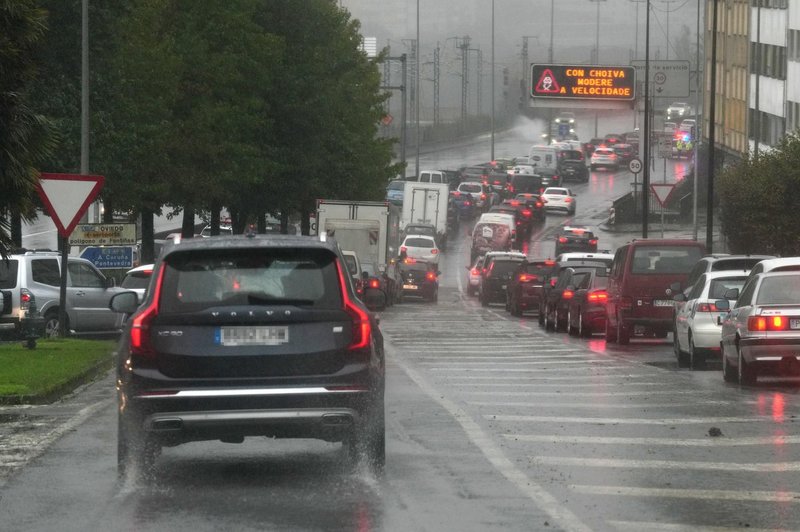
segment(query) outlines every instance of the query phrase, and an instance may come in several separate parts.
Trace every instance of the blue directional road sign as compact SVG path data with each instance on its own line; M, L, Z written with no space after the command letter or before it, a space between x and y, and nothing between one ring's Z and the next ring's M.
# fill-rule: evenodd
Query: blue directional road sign
M107 247L92 246L84 248L80 256L90 261L99 269L127 269L133 267L133 248L129 246L111 246Z
M570 132L570 125L568 124L559 124L558 127L558 135L561 137L566 137Z

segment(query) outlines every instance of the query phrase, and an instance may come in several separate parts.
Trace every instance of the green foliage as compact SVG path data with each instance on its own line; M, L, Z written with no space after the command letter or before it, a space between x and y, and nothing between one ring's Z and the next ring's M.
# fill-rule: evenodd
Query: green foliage
M37 44L45 32L45 13L37 7L35 0L0 0L0 192L0 256L5 256L13 244L9 235L11 214L17 214L27 219L34 215L34 204L35 188L38 177L37 164L43 160L53 148L54 132L49 121L31 108L29 94L30 86L36 75L35 53Z
M794 210L800 203L800 138L795 134L787 135L774 149L755 158L747 157L740 163L727 168L716 177L722 227L728 239L730 250L735 253L762 253L786 256L800 255L800 239L796 238L796 222Z
M115 343L111 341L97 341L70 339L58 339L56 340L38 340L36 348L32 350L22 347L21 343L16 343L0 345L0 396L42 396L52 392L75 380L76 378L98 366L110 367L112 360L111 354Z

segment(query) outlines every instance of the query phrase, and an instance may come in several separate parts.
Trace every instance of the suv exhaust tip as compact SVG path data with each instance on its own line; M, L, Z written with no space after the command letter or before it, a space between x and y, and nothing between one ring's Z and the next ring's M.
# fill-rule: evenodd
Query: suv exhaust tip
M324 414L322 417L322 421L323 425L330 426L338 426L349 425L353 423L352 416L348 414Z
M179 431L183 429L183 421L178 418L167 418L163 419L156 419L151 422L151 430L160 432L171 431Z

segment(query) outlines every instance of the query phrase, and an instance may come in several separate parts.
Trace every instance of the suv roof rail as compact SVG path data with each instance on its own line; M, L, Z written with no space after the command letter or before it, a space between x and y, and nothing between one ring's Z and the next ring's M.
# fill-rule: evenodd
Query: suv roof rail
M16 254L18 255L23 254L46 253L58 254L58 251L55 251L48 248L38 248L33 249L23 248L19 248L15 249L12 249L10 254Z

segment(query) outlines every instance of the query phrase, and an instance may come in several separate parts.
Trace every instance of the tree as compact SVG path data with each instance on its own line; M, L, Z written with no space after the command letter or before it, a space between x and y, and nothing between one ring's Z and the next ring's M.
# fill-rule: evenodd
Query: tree
M55 132L46 118L36 113L29 105L28 89L36 74L35 52L37 44L45 32L45 12L39 8L34 0L0 0L0 125L0 191L0 256L6 257L12 247L20 245L19 223L21 219L30 219L35 216L34 197L38 174L37 166L53 148Z
M749 156L739 163L727 168L718 175L717 183L722 229L728 239L730 250L735 253L761 253L788 256L800 255L800 241L794 235L796 222L794 209L800 204L800 136L790 133L773 150L755 157Z

